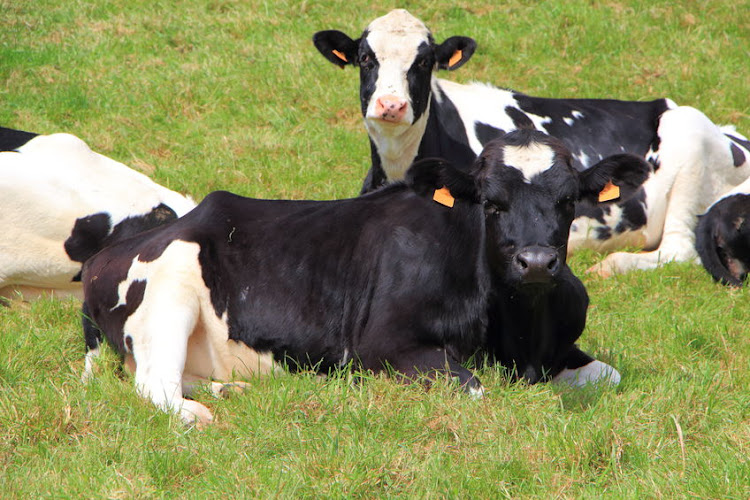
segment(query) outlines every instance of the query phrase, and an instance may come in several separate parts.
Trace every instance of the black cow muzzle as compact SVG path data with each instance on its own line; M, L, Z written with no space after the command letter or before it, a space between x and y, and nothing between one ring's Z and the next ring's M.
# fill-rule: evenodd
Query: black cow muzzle
M546 284L551 283L553 279L561 268L561 262L555 249L536 245L522 248L513 258L512 265L522 284Z

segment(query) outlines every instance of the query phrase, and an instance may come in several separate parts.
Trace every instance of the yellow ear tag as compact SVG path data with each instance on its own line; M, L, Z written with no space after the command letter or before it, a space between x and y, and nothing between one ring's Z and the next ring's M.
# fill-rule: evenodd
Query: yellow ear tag
M598 202L604 202L614 200L620 197L620 188L609 181L602 190L599 194Z
M433 200L447 207L452 208L454 205L455 199L450 192L447 187L443 187L434 191Z
M349 62L348 61L345 55L341 52L335 49L333 49L332 52L334 55L340 59L345 62Z
M458 63L461 60L462 56L462 50L456 50L452 56L449 61L449 65L447 66L451 67Z

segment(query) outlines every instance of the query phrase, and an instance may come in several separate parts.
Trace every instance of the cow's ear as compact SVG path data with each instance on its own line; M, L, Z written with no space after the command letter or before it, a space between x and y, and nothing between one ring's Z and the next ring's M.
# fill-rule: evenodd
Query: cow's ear
M348 36L342 32L335 30L328 30L315 33L313 37L313 42L315 46L326 59L342 68L348 64L355 64L359 45L359 40L353 40Z
M413 163L405 175L405 182L419 194L425 196L433 196L435 191L445 187L454 199L461 199L476 203L479 203L479 190L475 181L474 177L456 168L444 159L436 158L426 158Z
M476 48L476 43L472 38L460 36L455 36L447 39L441 44L437 46L435 52L438 69L454 70L459 68L471 58Z
M633 196L648 178L652 171L651 165L643 159L635 155L629 154L619 154L605 158L593 166L581 172L581 184L580 199L588 199L593 203L601 203L623 201Z

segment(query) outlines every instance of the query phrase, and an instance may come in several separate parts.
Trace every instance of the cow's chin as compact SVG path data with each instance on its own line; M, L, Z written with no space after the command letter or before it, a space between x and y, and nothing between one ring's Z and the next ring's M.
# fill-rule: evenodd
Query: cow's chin
M369 133L381 136L389 136L394 137L399 136L406 132L412 125L408 118L398 121L392 121L372 116L366 116L365 121L366 127Z

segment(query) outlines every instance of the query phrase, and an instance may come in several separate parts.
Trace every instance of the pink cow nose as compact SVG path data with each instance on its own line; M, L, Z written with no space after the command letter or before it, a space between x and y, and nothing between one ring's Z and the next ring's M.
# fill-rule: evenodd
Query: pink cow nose
M408 102L404 99L391 95L385 95L378 98L375 105L375 115L382 120L392 122L398 122L402 121L408 108Z

